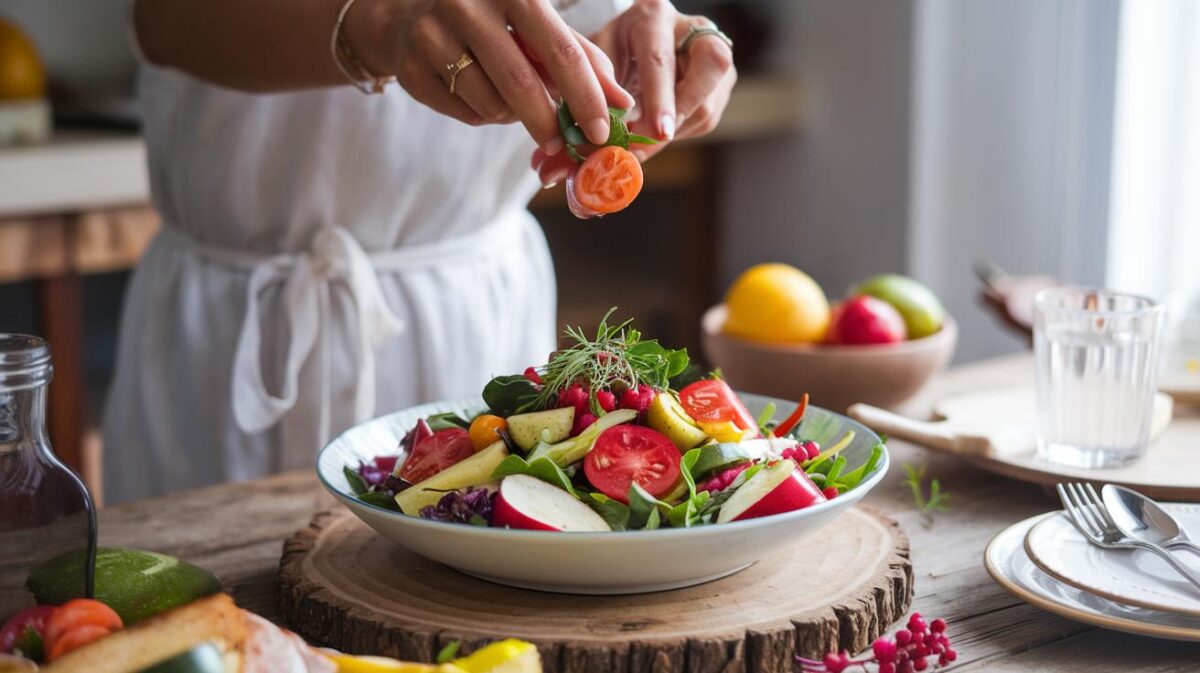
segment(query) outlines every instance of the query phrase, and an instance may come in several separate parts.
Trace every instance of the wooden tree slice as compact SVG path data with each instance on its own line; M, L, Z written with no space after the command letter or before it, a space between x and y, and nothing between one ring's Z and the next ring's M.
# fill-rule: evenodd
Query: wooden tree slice
M381 537L346 510L323 512L285 543L280 570L280 600L282 617L293 629L315 642L349 652L430 661L444 644L458 639L464 653L498 638L517 637L538 644L547 671L564 673L643 672L725 673L793 670L794 655L817 657L834 650L862 651L908 610L914 589L908 541L896 523L870 508L859 506L845 512L828 528L734 575L702 585L664 592L615 596L566 595L510 588L470 577L419 556Z

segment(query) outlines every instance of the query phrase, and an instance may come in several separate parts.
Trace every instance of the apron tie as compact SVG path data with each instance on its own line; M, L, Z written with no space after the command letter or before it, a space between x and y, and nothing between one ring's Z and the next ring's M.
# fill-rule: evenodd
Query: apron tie
M368 253L345 227L322 228L313 237L308 252L265 255L198 242L173 226L164 226L159 235L207 261L249 272L245 310L235 350L231 380L231 397L235 422L244 433L257 433L271 428L298 404L300 371L317 348L324 318L329 315L330 289L336 284L345 289L353 305L353 320L357 329L355 387L353 406L355 424L373 417L376 397L375 349L384 339L404 332L405 324L387 305L378 274L437 268L464 263L478 264L512 249L535 223L526 211L516 209L499 214L488 226L462 236L427 243ZM283 318L290 329L280 395L271 395L265 382L261 358L260 297L264 290L279 284L283 286ZM319 443L329 441L332 378L327 355L321 364L321 405L318 422Z
M249 279L245 313L235 352L231 388L234 416L240 428L247 433L261 432L271 427L295 406L299 394L298 383L300 371L315 347L322 317L326 312L322 298L333 283L343 282L352 300L358 337L354 418L356 423L369 419L374 413L376 376L374 348L386 338L401 333L405 325L388 307L370 258L350 233L342 227L319 230L307 255L283 255L267 258L255 265ZM262 371L259 296L263 290L279 282L284 283L284 310L291 334L287 348L282 389L278 397L267 390ZM326 439L327 427L321 428L322 440ZM322 426L329 420L322 418Z

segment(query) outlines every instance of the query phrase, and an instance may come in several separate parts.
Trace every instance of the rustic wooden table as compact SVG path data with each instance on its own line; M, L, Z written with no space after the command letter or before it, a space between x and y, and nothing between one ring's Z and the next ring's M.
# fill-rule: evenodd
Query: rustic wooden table
M1041 488L984 473L952 458L942 457L900 442L892 442L893 470L866 500L897 518L911 539L916 580L914 608L928 617L946 617L960 657L954 671L1011 671L1200 671L1200 645L1149 639L1090 627L1061 618L1020 601L993 583L983 568L982 553L990 538L1012 523L1057 507L1055 500ZM313 512L333 504L310 472L297 472L259 480L230 484L104 509L100 515L102 543L146 548L174 554L219 573L240 604L269 618L277 618L276 573L283 540L308 523ZM932 385L926 398L969 389L1017 382L1032 375L1029 357L1019 355L950 370ZM952 495L951 509L925 524L903 484L904 464L925 465Z

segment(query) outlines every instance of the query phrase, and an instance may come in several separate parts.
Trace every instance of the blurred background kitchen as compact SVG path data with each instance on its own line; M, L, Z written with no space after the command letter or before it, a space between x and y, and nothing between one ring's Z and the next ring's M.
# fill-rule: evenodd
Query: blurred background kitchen
M1025 349L1029 339L1004 325L982 305L976 268L986 261L1015 274L1039 274L1157 296L1200 289L1200 189L1200 3L1187 0L781 0L727 1L679 0L682 11L712 15L735 40L740 82L721 126L712 136L675 146L646 165L646 189L634 208L599 221L579 222L567 212L561 189L542 192L532 205L551 242L558 274L560 323L592 324L612 304L638 319L643 331L699 351L699 317L743 268L764 261L787 261L812 275L833 298L861 278L884 271L906 273L930 285L959 324L957 363ZM46 71L52 128L38 139L42 101L0 100L0 129L26 129L0 149L0 332L33 332L50 338L57 368L50 410L53 444L95 483L99 412L112 373L117 321L127 275L159 225L150 203L134 95L136 68L124 22L126 0L0 0L0 17L27 32ZM11 33L0 31L0 92L6 91L7 59L22 58Z

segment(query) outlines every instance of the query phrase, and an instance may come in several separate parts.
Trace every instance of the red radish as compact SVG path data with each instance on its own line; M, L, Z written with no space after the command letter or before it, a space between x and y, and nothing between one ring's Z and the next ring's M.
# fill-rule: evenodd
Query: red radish
M845 301L834 309L826 339L831 344L883 344L904 341L908 335L904 319L900 312L890 304L880 299L866 295L859 295Z
M525 475L513 475L504 478L501 483L499 494L493 506L492 526L519 529L576 532L594 532L612 530L599 515L565 491L533 477Z
M775 464L765 467L737 489L727 502L721 508L717 523L724 523L778 514L802 509L828 500L814 482L791 460L781 460Z

